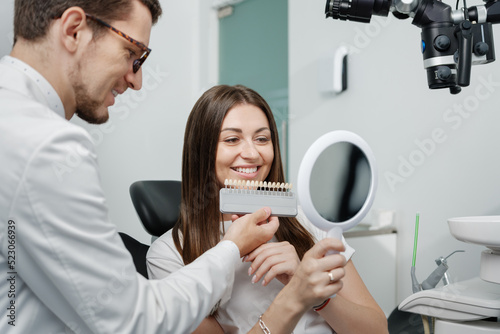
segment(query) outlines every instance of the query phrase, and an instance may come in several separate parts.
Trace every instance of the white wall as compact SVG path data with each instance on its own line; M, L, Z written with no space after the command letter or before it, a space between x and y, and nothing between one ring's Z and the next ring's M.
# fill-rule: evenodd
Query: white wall
M13 20L14 0L9 0L2 3L2 9L0 12L0 57L9 54L11 50L13 41Z
M417 275L421 282L435 267L435 259L458 249L465 249L467 253L458 253L449 258L450 274L456 279L466 279L478 275L481 246L469 245L455 240L449 233L447 222L449 217L499 214L500 171L500 109L500 62L472 67L471 85L458 95L452 96L448 90L429 91L420 50L420 29L412 25L410 20L397 20L391 15L386 18L374 16L370 24L324 19L325 0L304 1L290 0L289 5L289 47L290 123L289 138L291 176L296 175L302 157L309 145L322 134L338 129L350 130L360 135L369 143L376 157L379 171L379 189L372 209L395 210L398 231L397 262L397 303L411 294L410 273L416 212L420 212L420 230L418 242ZM349 57L349 89L339 96L326 96L319 93L317 82L318 68L323 58L331 57L339 45L350 45L352 53ZM388 173L400 174L401 181L393 184L386 179ZM401 167L401 159L414 161L414 166L407 170ZM441 132L438 143L429 144L435 131ZM500 30L495 26L496 45L500 45ZM457 108L463 108L465 117L456 113Z

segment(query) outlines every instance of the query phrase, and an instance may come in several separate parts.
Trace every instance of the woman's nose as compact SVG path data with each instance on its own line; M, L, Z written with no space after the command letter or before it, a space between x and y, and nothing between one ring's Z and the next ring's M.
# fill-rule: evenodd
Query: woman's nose
M246 159L253 159L257 157L258 157L258 151L254 144L252 143L247 142L243 145L245 146L242 148L241 156Z

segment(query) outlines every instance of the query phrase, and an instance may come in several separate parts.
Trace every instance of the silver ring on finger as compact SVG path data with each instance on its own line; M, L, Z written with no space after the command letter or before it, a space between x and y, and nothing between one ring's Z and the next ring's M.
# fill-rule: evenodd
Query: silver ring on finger
M330 281L330 283L333 283L335 279L333 274L334 273L330 272L328 274Z

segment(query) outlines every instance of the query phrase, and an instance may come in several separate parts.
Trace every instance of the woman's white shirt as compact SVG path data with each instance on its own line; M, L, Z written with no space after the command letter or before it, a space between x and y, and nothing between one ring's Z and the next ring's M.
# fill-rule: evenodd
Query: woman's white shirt
M259 317L269 306L284 285L276 279L272 280L267 286L262 286L261 281L251 284L252 277L248 275L248 269L252 263L243 262L236 268L233 286L228 288L219 305L217 320L222 327L225 333L247 333L258 321ZM147 255L147 264L149 277L153 279L159 279L171 274L184 266L182 257L175 247L172 236L172 231L168 231L153 243ZM294 334L303 333L332 333L333 331L323 318L316 311L310 310L301 318L294 330ZM316 227L307 219L299 208L298 220L318 241L326 237L326 233ZM348 262L355 250L347 244L344 238L343 239L346 249L343 254ZM229 228L231 222L224 222L225 231ZM278 242L274 237L270 242Z

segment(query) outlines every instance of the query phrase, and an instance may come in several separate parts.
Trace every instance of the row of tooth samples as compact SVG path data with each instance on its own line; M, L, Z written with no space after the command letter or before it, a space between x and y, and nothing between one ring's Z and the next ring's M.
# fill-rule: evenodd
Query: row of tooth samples
M226 188L250 189L254 190L258 188L262 190L277 191L282 191L286 192L291 191L292 187L292 183L266 182L268 181L249 181L239 180L225 179L224 184Z

